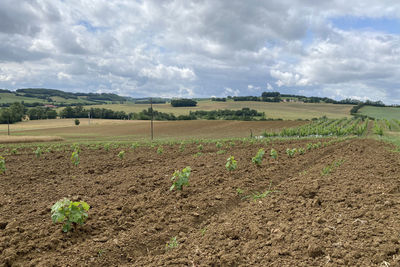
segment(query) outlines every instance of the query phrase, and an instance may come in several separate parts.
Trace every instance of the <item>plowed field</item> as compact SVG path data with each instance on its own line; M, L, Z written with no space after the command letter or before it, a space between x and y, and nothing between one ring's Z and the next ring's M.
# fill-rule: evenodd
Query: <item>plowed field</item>
M400 154L389 150L386 144L374 140L352 139L307 151L304 155L296 154L292 159L285 154L286 148L305 147L308 142L315 143L319 140L275 141L269 144L236 142L235 146L224 147L226 154L217 154L216 144L205 144L201 155L194 156L199 150L196 144L189 144L182 153L177 145L163 147L163 154L156 154L157 147L140 147L134 150L126 148L115 148L108 151L83 148L80 155L81 163L75 168L70 161L71 151L46 153L37 159L30 148L6 157L7 171L0 178L0 266L246 266L371 266L385 264L400 265ZM87 222L72 232L62 233L60 224L53 224L50 217L50 207L62 197L85 201L91 205ZM169 191L171 184L170 178L173 171L191 166L190 186L181 191ZM268 152L261 166L257 167L250 161L260 147ZM225 161L231 154L238 160L238 169L230 173L225 170ZM264 192L268 189L274 191L264 197L253 199L254 192ZM279 158L275 160L267 156L271 148L278 150ZM176 236L177 248L167 248L165 244ZM124 159L117 158L117 153L123 149L127 151ZM326 166L333 166L328 172Z

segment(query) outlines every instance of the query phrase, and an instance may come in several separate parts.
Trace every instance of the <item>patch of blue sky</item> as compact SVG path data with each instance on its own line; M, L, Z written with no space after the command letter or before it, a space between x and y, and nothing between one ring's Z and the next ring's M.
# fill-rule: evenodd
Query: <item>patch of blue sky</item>
M354 30L371 31L382 32L390 34L400 34L400 20L393 18L383 18L385 17L377 18L356 17L350 16L346 16L342 17L338 17L330 19L331 23L336 27L343 30Z
M94 26L88 21L84 20L80 20L77 24L83 26L90 32L96 32L103 31L107 28L103 27L98 27Z

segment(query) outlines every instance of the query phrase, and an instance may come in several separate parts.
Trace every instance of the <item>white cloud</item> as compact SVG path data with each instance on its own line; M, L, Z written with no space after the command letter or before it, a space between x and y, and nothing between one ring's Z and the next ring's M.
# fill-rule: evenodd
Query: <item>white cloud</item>
M260 1L222 0L186 1L180 0L168 1L148 0L144 1L108 0L86 1L81 0L59 1L25 1L18 4L11 0L1 0L0 5L0 88L40 87L57 88L73 91L114 92L134 96L149 96L186 94L196 96L258 94L267 82L267 90L279 90L289 93L296 93L301 90L307 95L326 93L338 97L362 97L364 92L390 103L398 100L400 60L400 37L398 33L387 34L372 26L368 32L364 29L339 29L331 20L343 17L355 18L400 20L400 2L395 0L376 1L368 0L346 1L342 0L322 1L284 0Z
M227 96L238 96L240 93L241 92L237 89L233 89L228 87L226 88L224 88L224 95Z

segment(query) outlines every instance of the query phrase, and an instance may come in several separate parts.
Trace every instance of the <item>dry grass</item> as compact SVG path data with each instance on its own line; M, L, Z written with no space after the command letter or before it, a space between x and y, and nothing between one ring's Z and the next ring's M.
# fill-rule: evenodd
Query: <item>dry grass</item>
M208 111L212 110L225 109L238 110L247 107L261 112L265 112L267 118L281 118L286 120L309 119L324 116L324 115L330 118L336 118L351 117L350 114L351 105L328 104L324 103L299 103L295 102L281 103L255 102L256 101L234 101L220 102L210 101L199 101L197 107L173 107L169 104L154 104L153 106L155 110L176 115L187 115L190 111L203 110ZM88 106L85 108L104 108L111 109L115 111L125 111L126 113L135 112L139 112L150 107L148 104L138 104L129 103L125 104L113 104Z
M56 136L0 136L0 144L13 143L22 143L41 142L49 142L60 141L64 141L64 139L60 137Z
M150 136L150 121L97 120L92 120L90 126L87 119L82 119L80 126L70 125L74 122L69 119L57 119L53 120L43 120L41 124L36 121L17 123L14 127L20 129L12 131L12 135L27 136L54 136L61 137L67 140L72 140L76 141L85 140L101 141L106 140L135 140L148 139ZM195 121L158 121L154 122L154 135L156 139L180 139L203 138L221 138L244 137L250 136L250 130L255 135L259 135L265 130L272 131L276 131L285 127L292 127L307 123L303 121L213 121L197 120Z

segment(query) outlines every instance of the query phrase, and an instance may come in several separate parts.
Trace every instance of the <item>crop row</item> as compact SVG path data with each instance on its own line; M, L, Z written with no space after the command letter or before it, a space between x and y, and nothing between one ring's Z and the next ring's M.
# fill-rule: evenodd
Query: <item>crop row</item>
M285 128L278 132L264 132L262 135L265 137L301 137L336 136L343 136L356 135L360 136L366 133L369 120L367 119L355 118L349 119L345 118L341 119L333 119L321 118L311 123L299 127L289 128Z

